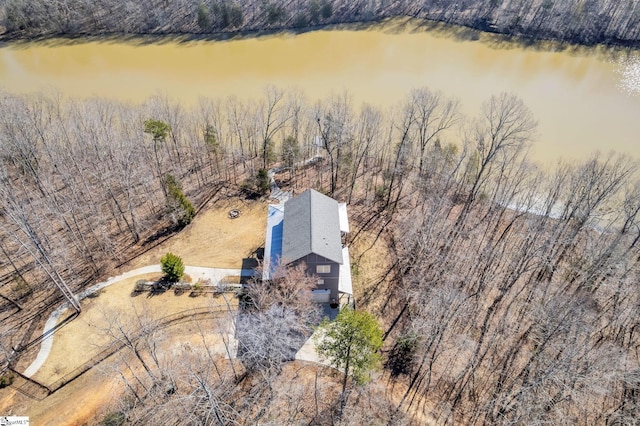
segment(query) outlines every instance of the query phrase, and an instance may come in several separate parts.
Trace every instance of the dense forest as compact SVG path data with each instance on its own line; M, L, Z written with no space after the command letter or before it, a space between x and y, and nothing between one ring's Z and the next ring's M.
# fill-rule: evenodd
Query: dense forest
M350 204L353 226L349 244L357 244L366 232L387 244L391 261L387 275L391 283L385 291L362 295L357 306L373 311L385 328L383 384L403 394L394 406L374 402L356 413L373 415L371 406L385 411L367 422L402 422L404 412L419 412L438 423L503 424L575 423L584 424L630 424L640 418L639 287L640 185L637 160L613 153L544 168L529 161L525 153L536 136L536 121L525 104L512 94L499 94L488 99L473 118L462 115L459 101L425 88L415 89L394 107L384 110L368 105L354 106L347 94L332 95L311 104L300 91L268 87L258 99L202 99L198 105L187 109L170 99L155 96L139 106L102 99L77 100L42 94L29 96L0 94L1 287L0 361L12 364L19 354L13 351L35 336L30 325L53 305L133 256L161 236L186 227L193 211L215 195L262 196L264 170L276 166L285 167L278 177L294 189L312 187ZM228 417L239 423L252 422L252 404L229 406L236 371L205 376ZM270 379L263 413L283 406L277 378L282 373L281 356L269 360L267 377L260 362L243 384ZM141 388L136 391L147 416L161 413L150 409L158 396L149 391L147 401ZM352 401L370 401L383 390L357 387L355 391L369 395ZM259 353L272 353L281 342L266 338ZM299 162L320 154L324 159L302 167ZM272 321L267 313L246 330L260 330L261 320ZM162 397L164 412L179 401ZM164 377L152 370L146 380ZM368 420L350 418L353 424Z
M429 1L389 0L183 0L176 1L154 0L144 3L126 0L3 0L0 4L0 24L3 38L8 39L58 36L176 34L216 34L283 29L301 29L328 24L378 21L389 17L408 16L526 38L558 40L591 45L602 43L637 46L640 39L640 4L636 1L594 0L433 0Z

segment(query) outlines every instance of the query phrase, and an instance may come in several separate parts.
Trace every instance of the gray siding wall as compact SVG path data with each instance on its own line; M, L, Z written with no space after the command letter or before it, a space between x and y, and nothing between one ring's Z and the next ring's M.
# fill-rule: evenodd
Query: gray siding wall
M333 299L338 300L338 289L339 271L340 265L321 256L312 253L293 263L298 264L305 262L306 266L306 271L309 276L317 276L318 279L324 280L324 284L316 284L316 289L328 289L332 292L330 298ZM330 265L330 273L317 273L317 265Z

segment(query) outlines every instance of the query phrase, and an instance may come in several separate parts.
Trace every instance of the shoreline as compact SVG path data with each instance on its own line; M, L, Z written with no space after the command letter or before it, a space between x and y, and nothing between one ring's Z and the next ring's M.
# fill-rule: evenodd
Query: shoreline
M408 33L421 32L431 32L444 34L444 36L460 40L477 41L484 43L490 41L521 48L532 48L545 51L588 50L601 48L614 51L622 50L627 51L631 50L640 52L640 40L612 39L590 43L577 40L555 38L542 35L504 33L490 28L447 22L426 17L398 15L368 20L349 20L312 25L301 27L283 25L278 27L264 28L252 28L204 33L192 32L163 32L63 33L56 33L35 36L9 35L5 32L0 34L0 47L18 46L34 44L51 45L71 45L88 42L129 43L142 45L172 43L213 42L234 41L267 37L291 35L295 36L311 32L326 31L343 31L384 30L394 26L405 26L400 30Z

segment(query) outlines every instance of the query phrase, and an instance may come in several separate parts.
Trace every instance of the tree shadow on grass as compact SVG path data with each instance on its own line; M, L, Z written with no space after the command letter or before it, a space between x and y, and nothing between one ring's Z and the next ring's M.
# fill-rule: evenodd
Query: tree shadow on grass
M159 230L155 233L146 238L142 244L144 246L151 244L158 243L154 245L156 245L162 242L167 238L181 231L186 226L183 224L178 224L180 223L174 225L163 228Z

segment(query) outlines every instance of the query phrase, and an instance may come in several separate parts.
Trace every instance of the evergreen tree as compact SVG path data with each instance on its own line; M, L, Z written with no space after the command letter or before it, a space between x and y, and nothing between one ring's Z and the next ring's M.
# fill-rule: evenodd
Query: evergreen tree
M185 226L192 222L196 212L192 202L187 198L182 189L176 180L172 175L168 174L165 177L165 182L167 198L167 206L173 215L177 212L179 212L181 216L174 220L181 226Z
M379 351L383 343L383 333L375 317L369 313L358 311L348 308L343 308L334 321L324 320L319 327L319 332L315 336L316 351L321 359L329 360L334 367L344 372L341 400L342 409L346 403L346 391L348 378L352 378L357 384L365 384L369 379L369 373L379 365L380 361Z
M178 256L171 253L166 253L161 259L161 265L164 276L165 279L170 282L178 282L182 278L185 268L182 259Z

